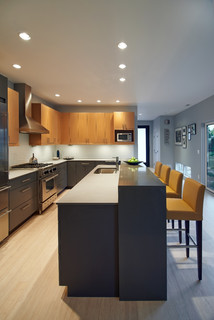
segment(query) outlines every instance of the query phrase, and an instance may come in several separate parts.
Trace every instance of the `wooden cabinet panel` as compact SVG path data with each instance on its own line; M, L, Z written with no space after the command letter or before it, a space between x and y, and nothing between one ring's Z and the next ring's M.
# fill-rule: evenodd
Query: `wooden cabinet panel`
M114 144L114 130L118 129L121 130L134 130L134 112L129 112L101 113L61 113L42 104L32 104L32 115L34 119L40 123L51 132L48 134L42 134L31 135L29 140L31 145L63 144L85 145L86 144Z
M59 112L43 104L37 103L33 103L32 106L32 115L33 119L40 123L42 125L47 129L49 130L49 134L30 134L29 137L29 141L30 145L51 145L60 143L61 139L61 133L59 129L59 121L61 121L61 117Z
M113 114L111 113L62 113L61 136L61 143L64 144L109 144L113 143Z
M18 146L19 144L19 93L16 91L10 88L8 88L8 130L9 146Z
M61 144L69 144L70 142L70 113L61 113Z
M114 129L117 130L133 130L135 129L134 112L114 112Z
M96 134L96 143L99 144L112 144L113 142L113 114L111 113L97 113L96 116L97 131Z

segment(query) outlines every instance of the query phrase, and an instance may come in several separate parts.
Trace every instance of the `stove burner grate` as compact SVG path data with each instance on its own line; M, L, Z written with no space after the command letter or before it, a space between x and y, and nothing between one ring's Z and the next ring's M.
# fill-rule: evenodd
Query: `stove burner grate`
M52 165L54 163L25 163L23 164L12 166L12 168L41 168Z

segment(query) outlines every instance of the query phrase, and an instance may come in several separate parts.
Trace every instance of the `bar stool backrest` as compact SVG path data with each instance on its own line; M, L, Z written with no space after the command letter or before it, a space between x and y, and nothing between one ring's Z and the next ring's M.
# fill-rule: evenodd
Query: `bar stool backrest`
M179 198L181 198L182 183L183 175L182 173L173 169L173 170L170 171L169 180L169 187L175 191L178 195Z
M155 167L155 175L159 177L160 176L161 166L162 168L162 163L159 161L157 161Z
M184 185L183 194L183 200L193 209L196 214L196 219L194 220L203 220L203 202L204 198L205 186L202 184L190 178L186 178Z
M168 185L169 181L169 176L171 168L170 167L166 165L162 165L160 173L160 178L164 183Z

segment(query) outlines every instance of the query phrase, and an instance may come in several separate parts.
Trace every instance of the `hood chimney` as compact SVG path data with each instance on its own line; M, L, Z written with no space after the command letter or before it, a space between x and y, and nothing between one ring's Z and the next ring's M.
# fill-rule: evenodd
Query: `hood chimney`
M19 131L20 133L37 134L45 134L49 133L49 130L48 130L39 123L37 122L32 118L31 105L32 94L31 93L31 87L23 83L18 83L14 85L14 89L19 92L19 120L20 126Z

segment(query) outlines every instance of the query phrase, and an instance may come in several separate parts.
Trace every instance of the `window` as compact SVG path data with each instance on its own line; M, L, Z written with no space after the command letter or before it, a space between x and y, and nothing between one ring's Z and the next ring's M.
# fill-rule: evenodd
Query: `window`
M206 176L206 186L210 191L214 192L214 123L211 123L206 125Z
M138 126L138 159L139 161L143 161L145 164L145 165L149 167L150 166L149 153L149 126Z

